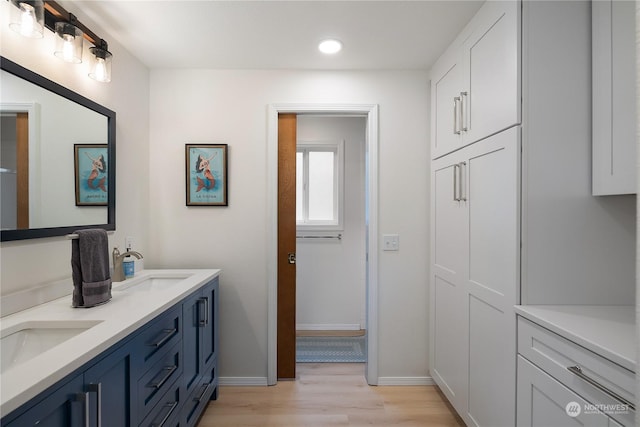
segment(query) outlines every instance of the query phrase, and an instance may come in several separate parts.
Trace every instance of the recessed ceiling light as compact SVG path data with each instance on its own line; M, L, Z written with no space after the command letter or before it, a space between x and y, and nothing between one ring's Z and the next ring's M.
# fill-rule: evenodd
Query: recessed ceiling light
M339 40L333 39L328 39L321 41L317 48L323 53L328 54L334 54L338 52L342 49L342 44Z

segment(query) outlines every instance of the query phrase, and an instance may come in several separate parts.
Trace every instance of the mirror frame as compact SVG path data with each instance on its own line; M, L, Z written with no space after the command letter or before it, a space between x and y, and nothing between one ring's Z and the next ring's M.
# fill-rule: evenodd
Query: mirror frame
M67 88L23 67L0 55L0 69L10 73L67 99L107 117L107 127L108 131L107 142L107 150L110 167L107 172L108 182L107 224L75 225L56 227L4 230L0 230L0 242L61 236L72 233L76 230L90 228L100 228L110 231L115 230L116 222L115 218L116 208L115 200L116 176L115 170L116 156L116 113L109 109Z

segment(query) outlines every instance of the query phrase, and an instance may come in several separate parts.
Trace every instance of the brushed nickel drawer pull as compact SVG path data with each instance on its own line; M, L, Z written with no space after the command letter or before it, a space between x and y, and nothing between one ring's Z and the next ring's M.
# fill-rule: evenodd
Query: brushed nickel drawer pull
M163 418L160 423L156 423L154 422L150 425L153 427L162 427L167 421L172 414L175 409L178 405L178 401L171 403L167 403L164 407L170 409L167 413Z
M149 344L149 346L158 348L159 347L160 347L171 338L172 338L177 331L176 327L172 329L164 329L162 332L166 334L159 341L155 343Z
M635 404L629 401L623 397L599 383L585 374L583 372L580 366L576 365L576 366L567 367L568 370L591 385L595 387L604 393L608 395L614 399L627 406L633 411L635 411Z
M177 365L169 366L163 368L162 371L165 371L166 373L163 377L163 378L156 382L154 382L150 383L146 386L152 388L160 389L162 386L171 376L177 369L178 368L179 367Z
M199 402L203 399L212 383L208 383L203 385L203 390L199 397L198 397L193 400Z

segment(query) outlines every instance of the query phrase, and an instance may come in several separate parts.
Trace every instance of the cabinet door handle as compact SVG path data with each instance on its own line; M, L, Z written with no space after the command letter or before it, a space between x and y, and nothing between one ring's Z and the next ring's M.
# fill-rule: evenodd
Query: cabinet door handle
M96 384L88 384L88 393L96 393L97 407L97 415L96 413L97 421L97 427L102 427L102 401L101 382Z
M567 367L567 371L568 370L591 385L595 387L604 393L608 395L614 399L625 405L633 411L635 411L635 404L629 401L623 397L599 383L585 374L583 372L580 366L576 365L576 366Z
M460 201L460 199L458 193L458 180L459 174L458 169L460 168L460 164L457 164L453 165L453 200L456 201Z
M453 133L460 136L461 132L459 129L459 125L458 121L459 117L458 105L460 101L460 97L454 97L453 110L454 119L453 124Z
M468 107L468 92L464 91L465 92L460 92L460 123L461 131L466 132L468 131L468 108L465 108L465 104Z
M458 170L459 172L459 176L458 180L459 184L459 200L463 201L467 201L466 186L464 182L464 180L466 173L466 162L461 162Z
M167 421L172 414L175 409L178 405L178 401L171 403L167 403L164 407L169 409L167 413L160 422L160 423L153 422L150 427L162 427Z
M208 297L202 297L198 300L200 303L204 303L204 320L202 315L199 316L199 324L200 326L204 326L208 325L209 321L209 301Z
M152 347L156 347L156 348L160 347L172 337L177 331L176 327L171 329L163 329L162 333L166 334L158 341L154 343L148 345Z
M82 393L78 393L74 396L73 401L83 403L84 410L83 419L84 423L84 427L90 427L90 409L89 392ZM40 423L39 420L36 425Z
M163 368L161 372L166 372L164 376L159 380L148 384L147 387L151 388L160 389L164 383L168 380L177 369L178 368L177 364L172 366L167 366Z

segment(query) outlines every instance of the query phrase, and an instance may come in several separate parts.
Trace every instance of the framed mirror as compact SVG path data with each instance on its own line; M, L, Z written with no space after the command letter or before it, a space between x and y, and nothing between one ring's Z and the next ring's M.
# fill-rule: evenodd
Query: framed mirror
M0 198L1 241L8 241L59 236L84 228L101 228L115 231L115 148L116 116L115 112L5 58L0 56L0 134Z

